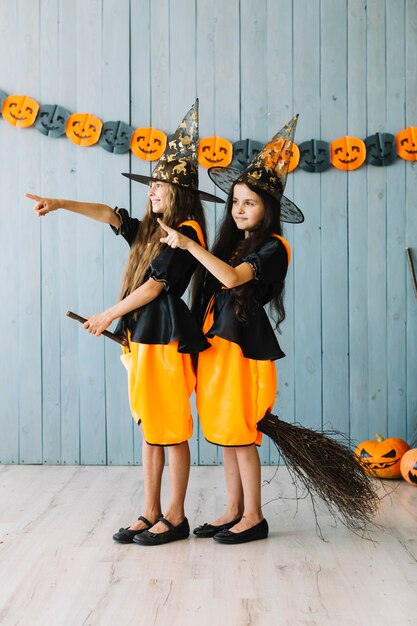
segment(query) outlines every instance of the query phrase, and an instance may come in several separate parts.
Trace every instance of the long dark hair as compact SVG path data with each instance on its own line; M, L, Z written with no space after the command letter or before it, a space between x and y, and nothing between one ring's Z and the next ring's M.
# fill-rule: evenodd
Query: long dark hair
M234 266L241 264L241 259L258 250L274 234L282 236L282 227L280 217L280 202L268 193L252 185L245 183L249 189L257 194L263 202L265 213L263 220L250 236L245 239L245 232L238 229L232 216L233 196L234 186L230 192L226 204L225 215L219 229L212 251L215 256ZM232 289L235 305L235 313L240 322L247 323L253 306L261 306L263 303L256 302L255 294L257 290L255 284L250 282ZM206 271L204 279L197 275L197 283L193 300L193 309L200 316L205 313L200 309L205 306L218 285L218 281ZM284 297L284 280L275 290L270 301L270 312L277 329L285 318Z

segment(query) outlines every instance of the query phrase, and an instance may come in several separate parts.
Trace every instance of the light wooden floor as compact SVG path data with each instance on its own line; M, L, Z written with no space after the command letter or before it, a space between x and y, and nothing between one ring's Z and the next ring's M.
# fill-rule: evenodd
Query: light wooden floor
M383 500L378 519L387 529L376 534L374 543L357 538L340 525L334 527L324 510L319 517L328 543L317 538L311 507L307 501L299 502L297 513L293 489L285 468L281 468L271 483L263 487L263 502L282 496L263 507L270 526L270 537L266 540L238 546L217 545L211 540L190 539L159 547L123 546L112 541L112 533L131 522L139 515L142 494L141 467L98 467L0 466L0 625L5 626L146 626L214 626L254 626L393 625L417 624L417 490L405 483L389 483L390 488L397 486L393 494ZM224 500L222 467L201 467L192 469L187 502L187 512L191 526L210 520L221 512ZM271 478L276 469L263 467L264 478Z

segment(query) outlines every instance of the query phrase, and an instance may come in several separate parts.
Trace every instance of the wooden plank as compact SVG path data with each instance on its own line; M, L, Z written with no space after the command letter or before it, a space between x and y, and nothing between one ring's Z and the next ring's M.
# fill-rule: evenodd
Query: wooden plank
M394 164L386 168L387 196L387 353L388 409L388 435L407 438L406 373L406 307L407 275L406 261L404 249L406 244L405 183L406 162L400 158ZM394 134L405 126L404 107L406 85L404 80L405 72L405 63L404 50L398 45L398 41L405 41L405 3L402 1L395 4L386 3L386 70L388 78L386 85L386 130Z
M387 319L386 282L387 278L386 259L386 168L367 167L367 200L368 234L367 250L368 258L368 313L370 322L368 328L369 350L369 427L372 432L381 432L385 437L388 429L387 402L387 352L386 335ZM380 2L372 0L367 5L367 125L372 133L385 128L385 95L386 91L385 74L385 14L381 10Z
M349 434L349 374L348 347L349 331L348 308L348 253L347 178L347 174L333 167L321 174L322 207L321 205L322 308L323 394L323 425L327 428L333 428ZM346 4L344 0L331 1L323 0L321 4L321 136L330 141L346 134L347 122L346 108L343 104L347 97L347 44L346 33L347 19Z
M298 253L294 264L295 298L295 379L296 383L295 412L295 419L308 427L322 427L322 400L321 395L322 381L321 344L321 228L320 206L321 202L320 178L304 171L298 171L294 191L294 201L306 215L305 223L294 228L294 248ZM297 133L300 140L307 137L320 137L320 112L319 108L320 96L320 79L319 14L316 4L304 0L294 4L293 19L297 27L294 32L294 108L300 115Z
M26 253L17 255L16 268L19 279L17 283L19 334L18 344L19 388L19 455L21 463L42 463L42 426L41 379L42 366L41 357L41 312L40 289L40 223L28 218L28 203L20 194L17 206L17 223L19 235L19 248ZM39 58L39 2L34 2L29 5L18 4L18 16L17 39L20 43L17 53L16 91L30 95L39 101L39 77L40 73ZM16 191L34 187L40 175L40 134L33 128L16 129L16 139L15 148L19 156L19 164Z
M185 0L171 0L169 4L169 18L170 48L169 52L170 64L170 83L169 87L170 99L170 129L175 130L183 117L194 102L196 94L196 5ZM192 409L194 425L192 438L189 442L191 455L191 464L198 464L198 421L193 397L193 405ZM188 292L184 298L188 303Z
M265 35L267 28L267 1L263 0L255 4L249 0L243 0L240 5L241 11L241 67L246 69L241 73L241 138L255 138L266 143L268 128L268 116L267 65L267 41ZM261 464L269 464L269 440L265 437L259 451Z
M406 394L407 400L407 431L409 439L416 436L417 424L417 387L416 382L417 374L416 370L417 340L417 305L409 275L407 275L407 390ZM416 126L417 114L417 103L414 95L417 88L417 63L416 50L417 30L417 0L406 0L406 47L405 76L406 94L405 127ZM415 266L417 257L417 221L416 208L417 186L417 168L415 163L406 162L406 245L412 248Z
M5 330L0 355L0 396L2 409L0 413L0 463L19 463L19 356L18 347L20 323L19 316L18 293L16 287L16 279L18 275L16 258L20 252L18 211L16 207L23 201L16 188L19 172L18 134L28 129L15 129L0 117L0 155L2 166L0 170L0 184L2 191L2 209L0 213L0 279L2 287L2 306L0 310L0 319ZM9 52L14 49L17 38L18 8L16 3L0 3L0 59L8 59L7 63L2 63L1 89L8 94L15 94L18 88L15 81L18 72L16 55ZM27 221L31 220L28 214Z
M368 291L367 276L367 232L368 226L366 208L366 171L365 167L348 175L349 260L349 322L350 386L350 432L353 439L359 441L368 438L368 392L369 386L368 375L368 308L367 295ZM349 57L347 80L349 87L347 97L348 134L366 138L366 110L363 100L359 95L366 92L366 66L363 60L366 55L366 2L362 0L350 0L348 7L348 25L347 30Z
M106 464L105 395L104 362L104 339L93 337L84 331L79 347L80 399L80 432L81 462L85 464ZM77 111L93 113L102 119L102 53L103 45L101 1L93 1L87 4L78 0L77 5L78 24L76 40L78 53L77 58ZM104 306L103 291L103 231L101 226L90 220L79 218L82 235L77 242L77 258L83 261L77 263L78 277L79 310L75 312L85 317L102 311ZM76 155L77 161L77 195L80 200L102 202L102 185L101 174L103 150L96 145L88 148L78 147ZM89 63L84 62L88 56Z
M129 76L130 41L129 24L129 1L125 0L121 3L117 0L105 0L103 4L103 40L106 44L103 48L103 119L107 121L111 120L129 122L130 109ZM128 401L126 371L119 359L121 350L110 342L105 342L105 373L107 452L109 464L129 465L134 463L133 424ZM115 303L119 297L119 287L129 249L125 241L120 237L115 237L110 228L104 227L103 241L104 245L103 257L104 267L104 303L105 309ZM102 185L104 202L112 206L129 207L129 185L121 173L129 170L129 153L120 155L102 151ZM113 19L117 13L118 19Z
M60 313L60 265L57 261L60 255L59 234L59 219L56 213L40 220L41 234L41 260L42 264L41 287L42 309L42 433L43 449L42 462L56 464L61 463L61 363L60 332L62 319ZM58 49L59 43L58 21L59 17L59 6L57 0L41 0L40 9L40 38L44 43L39 50L40 68L48 67L48 72L40 72L40 99L42 104L58 104L56 89L60 73ZM41 195L60 196L60 182L56 172L59 159L59 144L62 138L52 138L39 133L41 152L40 186L33 192ZM39 219L33 214L32 221Z
M216 28L215 21L215 5L213 0L203 0L197 3L196 12L196 38L197 42L196 55L196 89L199 100L200 115L199 120L199 129L200 137L211 136L214 132L216 115L215 106L215 62L217 45L216 47L213 34ZM218 447L206 441L197 416L194 423L197 427L198 449L198 462L202 465L210 465L219 463L222 459L221 451ZM217 209L221 206L211 203L204 203L209 242L209 246L213 243L218 222ZM211 182L206 171L200 165L199 170L200 188L216 194L215 187Z
M168 126L167 120L160 117L157 109L154 113L152 106L151 65L152 61L151 48L153 37L151 26L151 15L152 3L147 0L142 0L130 4L130 97L131 101L130 116L130 123L134 128L154 126L166 131ZM125 185L129 185L130 195L130 207L131 215L140 219L143 215L148 198L147 196L148 190L147 186L133 181L125 181ZM155 165L140 159L131 153L130 158L130 171L141 174L149 175ZM135 465L141 463L142 457L142 439L139 428L132 423L134 450L133 456Z
M61 382L60 386L61 396L61 463L66 464L80 464L80 395L78 359L79 339L84 337L82 329L68 318L64 318L68 308L79 312L77 266L74 252L78 238L83 237L83 228L84 220L61 210L58 215L51 216L58 221L58 262L60 279L56 288L59 290L59 308L55 313L60 321ZM65 0L59 0L58 48L59 70L58 76L56 101L73 113L77 111L77 96L75 88L77 73L76 57L73 52L74 36L78 28L78 16L73 6L69 6ZM57 180L53 189L43 190L51 196L55 192L59 197L77 199L77 146L64 136L58 140L58 160L56 166Z
M293 108L293 22L292 11L288 11L288 2L284 0L276 2L267 2L267 75L268 109L267 141L273 136L294 113ZM286 318L281 327L282 334L278 334L278 339L281 346L286 355L284 359L276 361L278 392L274 412L286 421L292 422L294 418L295 391L294 370L294 268L298 254L294 246L294 226L289 224L283 224L284 236L290 244L293 258L288 271L285 284L285 302ZM290 198L294 198L294 182L297 178L297 171L288 176L285 193ZM279 461L278 451L270 440L269 462L276 465ZM299 137L297 132L295 139L296 143ZM279 29L279 37L276 36Z

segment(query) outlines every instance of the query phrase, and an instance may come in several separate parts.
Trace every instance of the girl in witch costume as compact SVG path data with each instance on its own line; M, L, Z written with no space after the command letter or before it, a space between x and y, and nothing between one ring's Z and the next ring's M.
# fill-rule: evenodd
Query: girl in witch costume
M143 467L145 498L143 514L129 528L121 528L113 537L117 542L156 545L189 537L189 525L183 510L190 465L188 440L192 435L192 420L189 398L196 384L191 355L210 347L193 316L181 298L189 283L197 263L193 256L181 250L174 250L160 242L161 231L155 218L161 217L182 234L204 248L206 239L205 222L201 199L222 202L219 198L198 190L197 146L198 142L198 100L181 123L151 176L123 174L133 180L150 184L148 205L142 221L129 217L128 211L103 205L43 198L25 194L36 201L35 210L40 216L58 208L63 208L109 224L116 234L121 234L130 245L131 250L122 284L120 301L102 313L89 317L84 326L88 332L99 335L116 319L121 318L114 333L128 339L129 347L121 357L128 372L129 399L133 417L141 426L143 433ZM164 446L168 446L170 481L170 501L163 518L160 495L164 458Z
M257 449L263 432L271 437L286 461L294 478L302 483L311 495L320 495L332 512L337 514L352 530L363 530L372 517L377 501L371 482L347 446L321 433L283 422L270 413L275 402L276 390L275 360L284 356L264 308L268 302L278 325L285 317L283 298L284 282L291 255L289 244L282 236L281 221L302 222L304 218L300 210L283 195L297 117L294 117L259 153L244 172L229 168L211 168L208 173L219 187L229 193L224 217L212 254L185 236L158 220L167 234L161 241L173 247L188 250L206 269L206 275L194 304L211 347L199 355L197 375L197 408L206 440L223 447L223 453L227 495L226 513L214 522L197 527L193 533L198 537L212 537L219 543L241 543L266 538L268 534L268 525L262 514L260 463Z

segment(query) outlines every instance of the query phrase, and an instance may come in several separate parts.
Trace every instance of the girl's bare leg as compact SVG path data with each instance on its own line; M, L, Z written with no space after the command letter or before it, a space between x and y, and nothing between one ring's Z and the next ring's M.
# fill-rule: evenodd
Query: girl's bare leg
M235 448L240 477L242 482L244 506L242 518L240 522L231 528L231 532L241 532L250 528L261 522L263 518L261 507L261 477L259 456L255 443L254 445Z
M223 447L223 460L226 485L227 500L225 513L211 524L217 526L229 523L242 516L243 508L243 491L241 478L237 459L236 448L230 447Z
M185 516L184 505L189 476L190 466L190 452L188 442L185 442L168 448L169 465L170 485L170 499L164 518L171 522L174 526L178 526L184 520ZM159 522L150 530L155 533L166 532L167 528L165 524Z
M145 502L144 505L142 515L151 522L155 523L158 517L162 516L161 503L161 484L165 458L164 448L161 446L155 446L149 445L143 438L142 453ZM141 530L147 527L143 521L139 520L130 526L130 530Z

